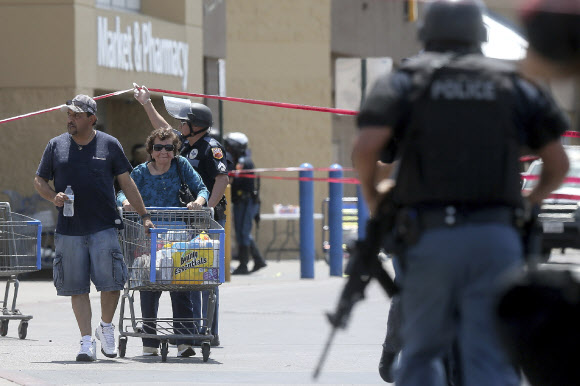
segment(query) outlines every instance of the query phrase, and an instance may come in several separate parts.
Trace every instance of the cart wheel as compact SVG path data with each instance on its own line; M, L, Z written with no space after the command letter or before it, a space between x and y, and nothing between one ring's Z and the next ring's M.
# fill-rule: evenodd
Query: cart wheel
M18 329L18 335L20 339L25 339L27 335L28 321L24 321L24 320L20 322Z
M0 321L0 335L2 336L6 336L8 331L8 326L9 320L4 320Z
M203 362L207 362L209 358L210 352L210 343L206 342L203 342L201 347L202 351L203 358Z
M127 341L128 340L126 336L119 336L119 344L118 349L119 353L119 357L124 358L126 353Z
M161 341L161 356L162 362L166 362L169 349L168 348L168 343L167 341L163 341L162 343Z

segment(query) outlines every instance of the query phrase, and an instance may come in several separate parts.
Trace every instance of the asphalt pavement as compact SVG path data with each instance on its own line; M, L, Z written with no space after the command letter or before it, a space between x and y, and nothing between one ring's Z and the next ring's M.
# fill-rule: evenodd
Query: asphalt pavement
M17 304L22 313L32 315L25 340L18 339L18 321L10 321L7 335L0 338L0 385L71 385L210 384L384 384L377 371L378 362L385 333L389 302L379 285L373 282L367 289L367 297L355 307L348 329L337 333L321 374L316 383L311 376L331 330L324 313L334 309L345 279L329 276L329 267L323 260L315 263L315 279L300 279L300 262L296 260L284 260L279 262L269 261L267 268L247 276L232 276L232 281L220 286L220 347L212 347L208 362L203 362L200 350L192 358L176 358L177 348L170 347L167 362L163 363L159 357L141 357L142 344L139 338L129 338L126 357L110 359L101 354L99 342L97 361L92 363L75 362L80 336L68 298L57 296L51 280L44 272L23 279L20 283ZM90 296L93 308L93 329L100 320L99 294L93 289ZM170 294L162 294L159 317L171 317ZM0 288L5 288L5 282L0 280ZM113 323L118 324L118 311Z

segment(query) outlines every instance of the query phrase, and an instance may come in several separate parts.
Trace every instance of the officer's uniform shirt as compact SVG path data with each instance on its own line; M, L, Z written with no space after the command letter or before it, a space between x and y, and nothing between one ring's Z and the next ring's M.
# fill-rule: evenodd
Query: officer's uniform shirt
M240 199L248 199L254 194L255 190L255 182L254 178L238 177L234 177L232 184L232 200L235 202ZM234 168L239 171L242 170L250 170L255 168L255 165L248 151L243 156L239 158ZM247 173L252 175L255 173Z
M408 96L413 87L412 76L408 72L399 70L391 74L381 77L375 84L364 104L357 118L358 127L362 129L373 126L389 126L393 131L393 139L384 151L381 157L385 162L393 161L396 151L397 141L402 138L404 130L410 120L411 108ZM516 95L515 99L516 103L513 119L519 134L519 142L533 150L538 149L561 136L568 129L568 121L549 94L530 82L516 75L514 87Z
M225 148L220 143L208 134L206 134L195 142L193 145L181 138L183 145L179 153L188 160L193 167L200 175L204 183L208 189L211 196L216 176L222 174L227 175L228 171Z

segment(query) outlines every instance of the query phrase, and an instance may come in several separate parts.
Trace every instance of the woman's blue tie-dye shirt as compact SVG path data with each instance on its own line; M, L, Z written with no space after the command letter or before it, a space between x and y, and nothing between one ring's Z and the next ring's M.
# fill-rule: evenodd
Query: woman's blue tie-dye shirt
M152 175L149 171L146 162L135 167L131 173L131 175L142 197L146 207L181 207L178 197L178 192L181 184L179 175L178 175L176 162L179 162L179 166L181 170L182 177L189 187L193 195L197 197L204 197L207 203L209 197L209 193L200 176L186 159L180 156L178 156L172 160L171 165L168 171L161 175ZM117 205L121 206L126 197L124 193L120 191L117 196Z

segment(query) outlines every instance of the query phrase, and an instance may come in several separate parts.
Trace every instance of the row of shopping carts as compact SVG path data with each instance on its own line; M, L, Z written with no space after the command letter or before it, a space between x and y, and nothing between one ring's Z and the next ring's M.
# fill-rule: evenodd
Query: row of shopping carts
M120 240L129 276L121 299L118 348L120 357L125 357L128 337L156 339L160 341L161 361L166 362L170 341L183 339L200 344L204 363L209 359L211 342L214 337L211 330L216 304L216 288L225 281L224 264L225 233L222 227L214 221L210 209L192 210L181 208L147 208L156 227L147 233L137 213L121 211L125 228L120 233ZM8 276L0 321L0 336L7 335L9 320L20 320L18 332L20 338L25 339L29 321L33 316L23 314L15 307L19 285L17 275L39 270L41 266L41 222L11 211L9 203L0 203L0 276ZM163 318L150 319L139 317L135 311L135 291L202 291L209 291L208 303L203 305L205 310L200 317L191 319ZM14 286L12 305L8 307L10 285Z

